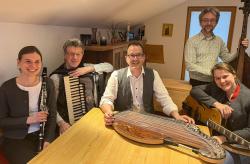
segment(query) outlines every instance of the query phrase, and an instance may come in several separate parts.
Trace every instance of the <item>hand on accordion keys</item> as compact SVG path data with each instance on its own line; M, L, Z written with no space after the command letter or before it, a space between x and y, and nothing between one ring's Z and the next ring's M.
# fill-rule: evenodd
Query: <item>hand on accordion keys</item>
M46 122L47 121L48 113L49 115L48 111L41 111L37 112L28 117L26 123L29 124L38 123L42 122Z

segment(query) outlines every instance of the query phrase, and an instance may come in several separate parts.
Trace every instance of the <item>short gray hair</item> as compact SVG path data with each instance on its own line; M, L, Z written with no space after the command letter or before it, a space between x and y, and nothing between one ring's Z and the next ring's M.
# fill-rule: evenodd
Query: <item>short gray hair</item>
M200 14L199 16L199 20L201 24L202 18L203 16L208 13L211 13L216 16L216 23L218 23L220 17L220 13L218 9L214 7L210 7L203 9Z
M84 48L82 43L79 39L73 38L74 39L70 39L66 40L63 46L64 53L66 54L67 52L67 48L72 46L75 47L81 47L83 50L84 52Z

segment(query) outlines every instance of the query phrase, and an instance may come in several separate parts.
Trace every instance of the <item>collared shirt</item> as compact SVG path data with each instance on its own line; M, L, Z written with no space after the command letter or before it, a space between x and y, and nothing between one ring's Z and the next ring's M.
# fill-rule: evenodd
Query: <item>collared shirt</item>
M233 60L236 56L236 52L235 54L230 54L225 44L221 38L215 35L210 36L212 37L206 37L201 31L200 33L196 35L189 39L188 40L185 47L185 61L186 67L189 72L191 78L196 80L208 82L212 81L211 72L212 67L218 62L218 57L220 57L223 62L229 62Z
M131 84L130 86L133 99L133 105L136 109L140 110L144 110L143 101L143 96L142 98L143 92L143 74L145 74L145 72L143 68L141 74L137 77L133 76L130 70L131 69L128 69L127 76L130 80L130 84Z
M163 112L168 115L173 111L178 111L178 109L176 105L172 100L167 91L157 71L153 70L154 75L154 79L153 86L154 96L159 103L160 101L160 103L163 108ZM143 91L143 80L144 68L142 68L142 70L141 74L137 77L133 76L129 68L126 76L130 78L131 91L133 99L133 105L141 110L143 110L144 109L143 104L143 97L142 99ZM114 71L111 75L111 76L106 87L106 89L102 97L100 102L100 106L104 104L110 104L114 109L114 99L115 101L117 97L118 87L118 71Z

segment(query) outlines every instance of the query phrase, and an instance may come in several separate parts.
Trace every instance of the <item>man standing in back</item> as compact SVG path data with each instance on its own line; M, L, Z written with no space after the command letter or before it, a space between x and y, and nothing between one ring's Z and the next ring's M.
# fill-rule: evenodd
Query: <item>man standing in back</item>
M229 53L229 51L226 46L222 39L218 36L214 35L213 31L217 24L219 20L220 14L218 9L209 7L202 10L199 16L199 20L201 28L201 32L198 34L190 38L187 42L185 46L185 61L186 67L189 72L190 80L190 84L193 86L205 84L212 82L211 70L214 65L218 62L218 57L222 58L222 61L227 63L233 60L237 55L236 53L234 54ZM248 39L244 39L241 43L243 46L248 47Z

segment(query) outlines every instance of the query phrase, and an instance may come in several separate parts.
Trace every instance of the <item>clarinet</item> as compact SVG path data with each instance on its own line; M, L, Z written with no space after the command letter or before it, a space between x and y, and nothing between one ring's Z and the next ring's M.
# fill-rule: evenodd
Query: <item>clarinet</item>
M46 103L47 95L46 80L47 74L47 68L45 67L43 68L42 77L42 84L41 91L40 102L39 111L47 111L47 107ZM44 138L45 122L40 122L39 140L38 151L39 152L41 152L43 150Z

